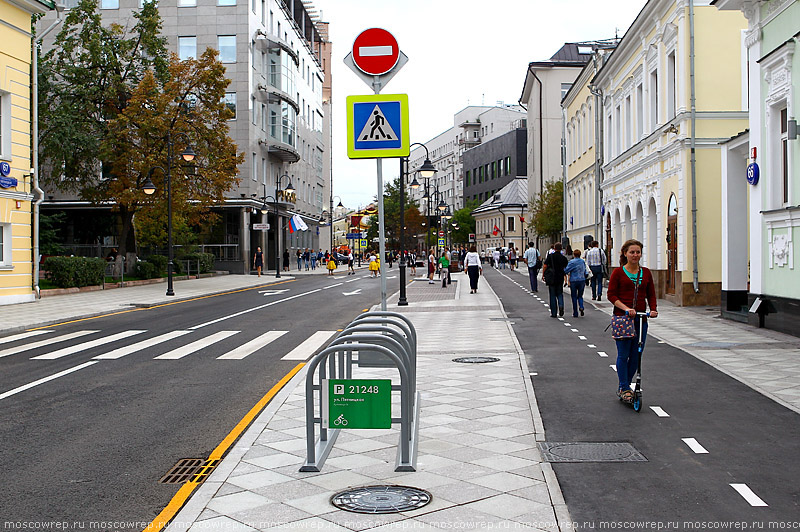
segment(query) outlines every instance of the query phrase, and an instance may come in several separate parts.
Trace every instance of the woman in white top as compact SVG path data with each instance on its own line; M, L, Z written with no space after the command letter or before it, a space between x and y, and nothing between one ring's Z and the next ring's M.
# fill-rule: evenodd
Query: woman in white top
M465 272L469 275L470 281L471 295L477 292L479 276L482 274L481 260L475 245L472 245L465 257Z

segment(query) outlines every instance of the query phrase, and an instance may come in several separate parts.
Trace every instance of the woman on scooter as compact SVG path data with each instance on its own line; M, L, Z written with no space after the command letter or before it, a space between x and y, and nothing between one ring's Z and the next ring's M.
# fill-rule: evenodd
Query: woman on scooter
M609 280L607 298L614 306L614 314L620 316L627 314L634 318L636 334L633 338L616 339L617 355L616 365L619 381L618 397L628 404L634 400L631 384L638 368L638 339L640 332L640 321L636 319L636 311L645 312L649 304L651 318L657 317L657 302L652 274L648 268L640 266L643 244L636 240L627 240L621 248L620 263L621 267L614 270Z

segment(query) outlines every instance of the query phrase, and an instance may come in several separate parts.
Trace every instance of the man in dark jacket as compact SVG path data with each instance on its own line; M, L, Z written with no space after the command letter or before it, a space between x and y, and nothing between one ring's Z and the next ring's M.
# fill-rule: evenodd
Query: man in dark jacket
M554 252L548 255L543 265L543 279L548 286L550 298L550 307L551 317L563 316L564 312L563 288L565 283L565 277L564 270L568 263L568 259L561 253L562 249L561 243L554 244Z

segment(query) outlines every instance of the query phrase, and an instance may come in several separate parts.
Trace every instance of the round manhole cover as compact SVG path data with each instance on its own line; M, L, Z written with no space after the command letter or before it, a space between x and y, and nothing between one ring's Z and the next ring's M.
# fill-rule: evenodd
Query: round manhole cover
M481 356L474 356L472 357L461 357L453 359L454 362L461 363L487 363L496 362L501 359L495 357Z
M338 508L350 512L370 514L386 514L418 509L428 504L432 498L431 494L424 490L412 487L392 485L384 485L380 486L369 486L349 489L333 495L330 502Z
M559 462L602 461L618 462L627 461L647 461L631 444L621 442L593 443L570 442L568 443L548 443L546 451L548 461Z

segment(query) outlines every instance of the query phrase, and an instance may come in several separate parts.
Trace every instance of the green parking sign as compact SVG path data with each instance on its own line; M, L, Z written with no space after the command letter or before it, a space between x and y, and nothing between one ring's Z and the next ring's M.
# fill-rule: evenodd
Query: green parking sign
M323 399L323 424L324 428L371 429L382 429L391 428L391 379L327 379L322 387Z

